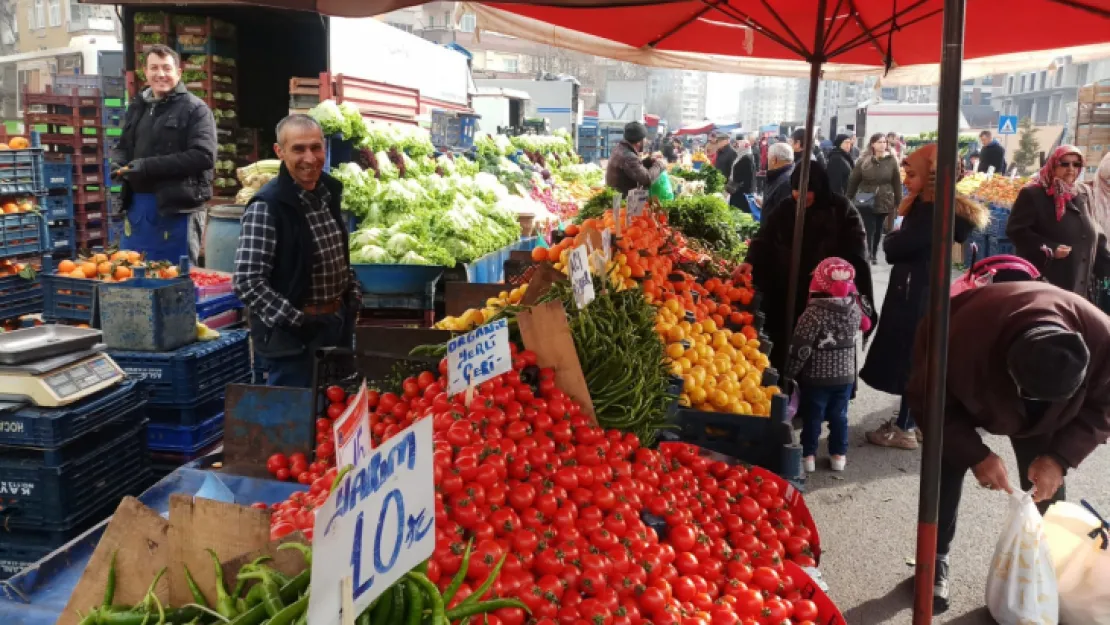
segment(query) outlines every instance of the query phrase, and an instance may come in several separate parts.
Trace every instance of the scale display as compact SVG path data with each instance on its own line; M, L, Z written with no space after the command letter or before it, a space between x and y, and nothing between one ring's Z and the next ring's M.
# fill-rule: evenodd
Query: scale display
M58 398L66 398L97 386L102 382L114 380L119 377L119 371L111 365L106 357L102 356L78 364L68 369L45 376L45 382Z
M68 363L62 358L12 367L0 367L0 401L30 401L38 407L56 407L70 404L96 393L117 383L126 375L107 354L99 353L89 355L77 353L71 356Z

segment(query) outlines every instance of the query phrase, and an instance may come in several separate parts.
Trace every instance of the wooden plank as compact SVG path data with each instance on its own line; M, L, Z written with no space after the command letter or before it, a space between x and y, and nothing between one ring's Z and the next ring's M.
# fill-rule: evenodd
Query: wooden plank
M594 408L570 331L565 311L560 301L553 301L538 305L518 315L518 325L525 348L534 351L537 355L539 366L555 369L557 386L581 405L583 413L594 417Z
M101 605L113 554L116 554L116 588L114 603L118 605L132 605L141 601L158 571L173 561L171 557L170 525L166 520L133 497L125 497L115 511L57 623L61 625L76 625L79 621L77 610L87 614L90 608ZM164 603L170 598L168 572L155 589L157 595Z
M199 588L214 589L216 581L214 563L206 549L213 549L222 562L263 548L269 543L270 527L270 511L177 494L170 497L170 542L172 546L172 564L169 573L169 597L172 605L183 605L193 601L185 578L184 565L188 567Z
M315 441L314 414L311 389L232 384L226 389L224 437L225 464L246 475L266 476L264 469L267 458L274 453L312 452Z

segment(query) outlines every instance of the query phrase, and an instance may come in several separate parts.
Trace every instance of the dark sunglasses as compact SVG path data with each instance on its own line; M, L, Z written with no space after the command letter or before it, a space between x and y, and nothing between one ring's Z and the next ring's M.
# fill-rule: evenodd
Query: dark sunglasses
M1059 167L1070 167L1076 169L1081 169L1083 166L1082 162L1078 161L1061 161L1056 165Z

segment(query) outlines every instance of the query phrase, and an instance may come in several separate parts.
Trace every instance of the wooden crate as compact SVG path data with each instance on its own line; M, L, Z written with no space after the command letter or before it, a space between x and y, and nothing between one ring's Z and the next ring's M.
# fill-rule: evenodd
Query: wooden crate
M1085 103L1103 103L1110 104L1110 80L1105 80L1095 83L1089 84L1080 88L1078 96L1078 102L1082 104Z
M319 104L322 98L320 90L321 79L315 78L292 77L289 82L289 107L290 113L306 113L312 108Z

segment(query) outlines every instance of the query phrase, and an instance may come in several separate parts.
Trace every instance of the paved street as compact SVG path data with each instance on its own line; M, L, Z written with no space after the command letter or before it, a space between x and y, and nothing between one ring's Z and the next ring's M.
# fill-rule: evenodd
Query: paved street
M842 475L829 472L823 442L817 470L808 481L806 499L819 529L824 552L820 567L834 600L850 625L905 624L912 622L912 565L915 551L920 452L878 448L867 444L864 433L892 415L898 398L862 386L850 410L851 435L848 468ZM960 523L952 555L952 609L934 619L936 623L967 625L994 623L984 606L984 584L989 563L1005 512L1006 495L977 488L969 473L960 512ZM1110 487L1105 480L1110 473L1110 448L1103 446L1066 480L1070 500L1076 502L1085 497L1099 510L1110 513ZM1016 465L1007 440L994 438L987 443L1009 463L1012 482L1016 483ZM877 292L885 292L890 268L880 265L874 275Z

